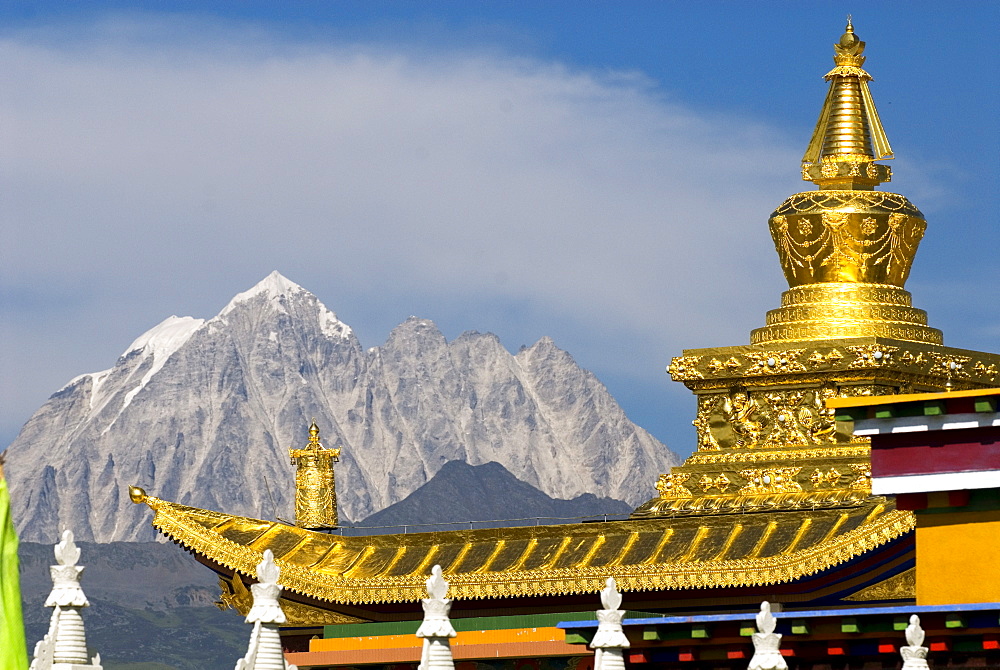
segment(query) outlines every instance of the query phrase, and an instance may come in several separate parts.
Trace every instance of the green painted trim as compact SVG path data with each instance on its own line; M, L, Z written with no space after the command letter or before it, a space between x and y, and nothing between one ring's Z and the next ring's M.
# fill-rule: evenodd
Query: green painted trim
M696 624L692 626L691 637L694 639L708 639L712 637L711 632L711 628L706 624Z
M876 408L874 418L879 419L895 418L897 415L896 410L896 406L892 405L884 405Z
M905 631L909 623L908 617L904 615L905 616L898 616L894 617L892 627L893 631Z
M997 402L996 398L982 397L984 398L975 398L974 405L975 412L994 413L997 411Z
M661 629L655 626L646 626L643 628L642 639L645 641L660 641L664 638L661 637Z
M858 623L856 618L852 617L846 617L841 620L840 627L842 633L858 633L862 632L861 627Z
M846 407L844 408L836 408L835 413L835 417L836 421L854 422L868 418L868 407Z
M973 652L982 652L983 650L981 639L975 638L967 638L965 639L960 639L955 641L953 645L953 651L966 653Z
M995 511L1000 510L1000 488L994 489L977 489L971 490L968 504L960 507L942 507L928 508L915 511L918 517L926 515L939 514L959 514L967 512L974 512Z
M923 405L923 416L938 416L945 415L947 412L946 406L944 401L926 401Z
M810 628L808 622L805 620L799 619L801 620L793 620L791 623L791 630L793 635L810 635Z
M664 626L645 626L643 629L643 641L658 641L681 640L692 639L692 631L683 627L675 628L671 628Z
M966 628L967 626L964 616L959 613L948 613L945 618L945 627L951 629L962 628Z

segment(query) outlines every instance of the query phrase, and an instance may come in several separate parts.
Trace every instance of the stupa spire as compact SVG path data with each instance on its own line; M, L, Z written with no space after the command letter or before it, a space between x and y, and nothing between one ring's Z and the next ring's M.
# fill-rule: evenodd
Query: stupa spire
M856 35L849 15L845 32L834 46L834 68L824 76L830 86L815 129L803 159L802 174L804 180L816 182L822 189L847 189L870 190L880 183L890 181L892 172L887 166L879 165L873 161L892 158L892 150L880 120L868 86L872 78L862 67L866 59L863 54L866 44Z
M865 44L856 34L849 16L845 32L834 47L835 68L825 75L830 84L815 131L802 162L803 179L816 183L821 189L792 195L770 215L769 228L790 290L782 295L782 307L767 313L767 325L751 332L752 344L768 344L777 342L878 336L941 345L942 332L927 325L926 312L912 307L910 294L903 289L926 224L923 214L902 195L874 190L879 183L891 180L891 169L874 161L893 155L868 88L869 74L863 69Z

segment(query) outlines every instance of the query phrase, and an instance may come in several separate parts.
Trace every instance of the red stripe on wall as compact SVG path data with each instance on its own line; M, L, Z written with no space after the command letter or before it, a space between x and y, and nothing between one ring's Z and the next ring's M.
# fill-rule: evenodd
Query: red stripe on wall
M880 434L872 436L872 476L876 477L992 470L1000 470L1000 427L983 427L957 430Z

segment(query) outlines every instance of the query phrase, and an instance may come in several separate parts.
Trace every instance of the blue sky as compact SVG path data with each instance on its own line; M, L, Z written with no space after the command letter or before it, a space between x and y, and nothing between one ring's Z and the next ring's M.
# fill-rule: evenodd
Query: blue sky
M495 331L511 351L548 334L603 380L634 420L681 453L690 452L693 399L662 370L684 348L744 344L785 287L766 229L767 216L786 196L811 186L798 179L798 163L818 114L835 41L849 11L867 48L873 95L897 157L889 190L906 194L928 216L929 228L907 287L954 347L1000 351L1000 322L995 301L999 162L996 27L1000 3L880 2L366 2L171 2L5 3L0 6L0 216L3 229L0 318L0 445L7 444L44 399L75 375L107 368L134 338L171 314L208 317L275 268L316 294L371 347L411 313L434 320L449 338L466 330Z

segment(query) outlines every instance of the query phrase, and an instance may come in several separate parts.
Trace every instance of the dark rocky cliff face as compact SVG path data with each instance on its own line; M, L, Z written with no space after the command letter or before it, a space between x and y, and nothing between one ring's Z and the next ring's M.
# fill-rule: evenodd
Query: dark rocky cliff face
M382 532L399 532L404 525L412 532L474 527L478 528L514 525L543 525L557 523L574 523L584 519L607 515L613 518L627 517L633 507L621 501L584 494L570 500L554 499L516 478L498 463L492 462L477 466L471 466L461 461L451 461L443 466L432 479L402 500L369 517L357 525Z

